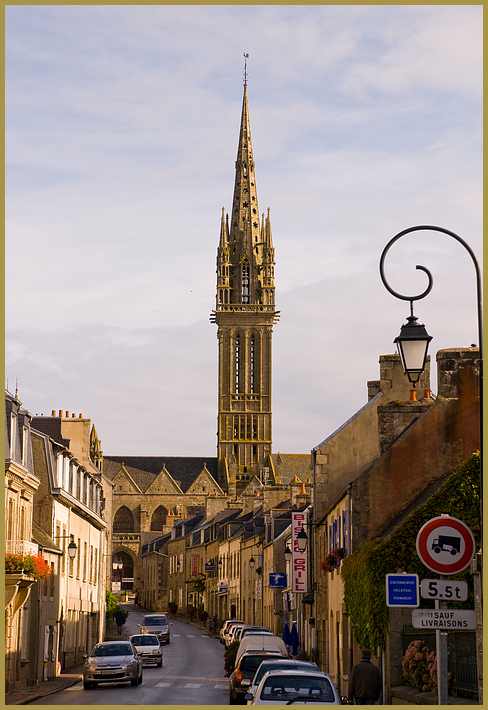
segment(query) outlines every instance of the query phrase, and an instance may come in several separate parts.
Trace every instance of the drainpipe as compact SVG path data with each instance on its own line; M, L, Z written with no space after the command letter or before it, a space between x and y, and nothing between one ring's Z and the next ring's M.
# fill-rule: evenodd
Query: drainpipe
M351 554L352 550L352 528L351 519L352 515L351 496L352 483L349 483L347 487L347 499L348 521L348 541L349 545L348 554ZM353 645L354 641L353 638L353 634L351 625L349 620L348 627L349 625L349 665L348 678L352 672L353 664Z

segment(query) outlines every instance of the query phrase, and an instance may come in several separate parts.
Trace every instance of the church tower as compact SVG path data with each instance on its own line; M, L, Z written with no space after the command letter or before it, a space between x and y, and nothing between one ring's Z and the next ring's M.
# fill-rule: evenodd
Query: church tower
M254 159L252 149L247 92L247 75L245 71L242 112L237 157L232 212L230 217L222 210L220 240L217 255L217 287L216 306L210 320L218 325L219 359L218 464L220 485L233 495L238 480L257 476L264 482L273 481L271 457L272 439L271 386L272 358L272 330L280 315L275 307L274 267L275 263L269 210L259 218Z

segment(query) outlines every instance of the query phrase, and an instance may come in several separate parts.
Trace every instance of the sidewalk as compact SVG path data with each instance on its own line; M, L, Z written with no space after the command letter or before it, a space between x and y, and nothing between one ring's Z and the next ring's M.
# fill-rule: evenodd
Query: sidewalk
M82 681L83 671L83 666L79 665L68 669L59 676L52 678L34 687L27 687L15 692L9 693L5 695L5 704L27 704L39 699L70 687ZM126 633L124 627L121 635L118 635L115 622L106 634L104 640L122 640L126 638Z

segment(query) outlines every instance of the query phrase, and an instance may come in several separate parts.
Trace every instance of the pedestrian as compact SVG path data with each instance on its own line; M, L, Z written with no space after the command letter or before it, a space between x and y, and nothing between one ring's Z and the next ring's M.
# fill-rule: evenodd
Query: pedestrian
M138 593L136 590L134 601L134 606L136 607L138 606L139 598Z
M365 648L362 652L362 658L361 662L354 666L349 679L348 696L350 703L355 698L356 704L365 704L374 705L379 698L381 692L382 686L380 671L375 665L371 663L371 651Z
M115 615L115 619L119 636L122 632L123 625L124 625L126 620L126 616L120 608Z

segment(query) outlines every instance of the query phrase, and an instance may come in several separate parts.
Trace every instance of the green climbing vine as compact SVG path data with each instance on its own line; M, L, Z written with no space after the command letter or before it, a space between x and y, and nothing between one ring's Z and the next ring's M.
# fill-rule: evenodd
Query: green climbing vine
M444 513L460 519L472 530L478 548L481 544L480 521L480 453L475 453L454 472L425 503L409 514L400 526L387 538L377 538L364 544L361 548L342 562L342 576L344 584L344 601L356 641L364 648L384 648L389 618L385 589L385 575L399 570L418 574L420 578L439 578L422 564L416 552L416 537L422 525L430 519ZM469 596L465 603L458 602L457 608L473 608L472 584L468 584ZM452 578L468 581L470 573L468 568ZM432 601L422 599L422 606L427 607L434 605Z

